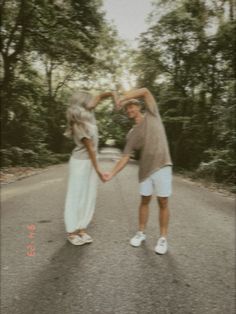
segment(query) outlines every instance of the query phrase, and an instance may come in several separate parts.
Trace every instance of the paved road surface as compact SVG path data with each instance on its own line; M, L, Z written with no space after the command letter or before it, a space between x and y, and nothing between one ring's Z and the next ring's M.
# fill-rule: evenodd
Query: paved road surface
M169 241L170 249L166 256L158 256L153 251L158 234L156 201L152 199L150 218L147 230L147 241L141 248L132 248L129 244L129 239L136 231L138 198L137 169L136 164L131 164L110 183L100 184L95 215L88 232L94 237L94 243L81 247L76 247L65 241L64 234L63 209L67 176L67 165L55 166L39 174L3 187L2 192L2 274L1 278L2 290L2 314L97 314L188 314L234 314L234 241L234 199L206 189L179 177L175 177L173 195L171 199L171 217ZM103 169L112 168L112 162L102 160ZM27 256L31 249L35 249L36 256ZM30 225L37 228L33 231L26 228Z

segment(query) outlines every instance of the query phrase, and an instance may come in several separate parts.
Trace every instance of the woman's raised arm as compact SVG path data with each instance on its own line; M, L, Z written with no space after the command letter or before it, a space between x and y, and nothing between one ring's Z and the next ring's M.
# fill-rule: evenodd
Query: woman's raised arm
M97 106L100 101L104 99L109 97L113 97L115 102L114 93L115 92L104 92L100 94L99 94L94 97L90 103L89 105L88 103L87 109L93 109Z

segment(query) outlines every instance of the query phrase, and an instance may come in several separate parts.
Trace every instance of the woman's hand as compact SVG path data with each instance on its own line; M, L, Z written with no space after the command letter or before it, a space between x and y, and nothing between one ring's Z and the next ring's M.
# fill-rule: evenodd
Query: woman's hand
M97 173L99 177L102 182L106 182L105 175L99 170L97 170Z
M113 175L109 172L105 172L103 175L105 182L110 181L112 179Z

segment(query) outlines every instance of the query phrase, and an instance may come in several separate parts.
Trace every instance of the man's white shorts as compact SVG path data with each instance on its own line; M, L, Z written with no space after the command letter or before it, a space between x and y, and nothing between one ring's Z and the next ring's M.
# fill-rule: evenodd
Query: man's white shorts
M139 184L140 192L141 196L149 196L154 194L159 197L168 197L171 195L172 191L172 166L164 166L164 167L150 175L149 177Z

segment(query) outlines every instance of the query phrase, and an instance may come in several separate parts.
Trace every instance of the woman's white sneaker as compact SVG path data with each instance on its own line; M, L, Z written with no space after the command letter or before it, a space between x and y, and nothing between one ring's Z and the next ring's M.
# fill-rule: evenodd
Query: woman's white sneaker
M157 245L155 247L155 251L157 254L161 254L162 255L166 253L168 249L168 245L167 240L165 237L160 237L157 242Z
M81 234L80 236L85 243L92 243L93 241L92 237L86 233Z
M146 236L142 231L138 231L134 237L130 240L130 244L135 247L139 247L144 240L145 242Z
M78 235L67 235L67 239L71 244L76 245L84 245L86 242Z

